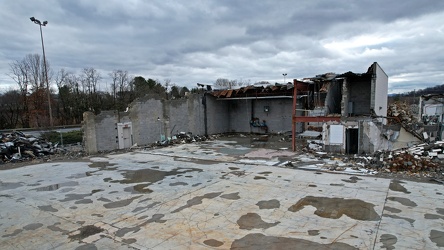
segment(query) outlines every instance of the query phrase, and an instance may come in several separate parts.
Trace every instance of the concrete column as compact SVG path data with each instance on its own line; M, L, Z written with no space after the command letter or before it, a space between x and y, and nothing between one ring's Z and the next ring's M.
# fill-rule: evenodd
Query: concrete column
M97 147L97 139L96 130L95 115L91 112L88 111L83 113L83 132L84 130L83 140L85 151L89 154L93 154L98 152Z

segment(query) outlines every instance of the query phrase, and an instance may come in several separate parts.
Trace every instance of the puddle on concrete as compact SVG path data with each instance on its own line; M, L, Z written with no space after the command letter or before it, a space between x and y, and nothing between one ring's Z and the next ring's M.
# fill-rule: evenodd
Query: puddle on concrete
M280 223L279 221L272 223L268 223L262 220L261 216L255 213L248 213L245 215L243 215L238 219L237 224L238 224L240 229L252 230L253 229L265 229L276 226Z
M234 193L226 194L219 196L222 198L232 200L236 200L240 199L239 192Z
M406 193L407 194L412 193L408 191L405 187L401 185L401 183L405 183L404 182L396 180L392 180L389 186L389 189L393 191Z
M414 207L418 206L417 205L417 204L409 199L400 197L388 197L387 199L391 201L395 201L400 203L405 206Z
M424 217L425 219L429 219L433 220L440 219L444 220L444 216L433 214L425 214Z
M29 224L23 227L24 230L35 230L43 226L43 224L41 223L31 223L33 224Z
M202 184L203 183L195 183L197 184L193 184L192 187L195 187Z
M439 214L444 215L444 208L436 208L436 212Z
M349 183L356 183L360 180L362 180L362 179L355 176L353 176L348 179L342 179L342 181Z
M266 177L260 176L256 176L255 175L254 180L258 180L267 179Z
M70 179L78 179L83 178L88 176L87 173L76 173L78 174L73 174L65 178Z
M91 194L97 193L105 190L102 189L95 189L91 191Z
M91 194L89 193L87 194L67 194L65 195L65 199L61 200L58 201L62 202L66 202L76 200L82 200L86 197L90 196Z
M101 198L98 198L98 201L106 202L110 202L112 201L108 199L103 197L99 197Z
M140 226L136 226L134 227L125 227L120 229L116 231L115 235L119 237L123 237L126 234L130 232L136 233L136 232L140 231Z
M201 165L210 165L219 164L220 162L213 160L200 159L190 158L174 157L174 161L186 162L190 162Z
M194 168L176 168L170 171L163 171L152 169L129 170L125 170L123 174L125 179L121 180L115 180L110 182L117 183L125 184L136 183L140 183L144 182L155 183L161 181L168 176L175 176L186 173L191 172L202 172L202 169Z
M106 162L93 162L88 165L91 168L98 168L102 170L106 169L109 170L114 170L117 168L107 168L107 167L116 165L117 164Z
M6 234L2 236L3 238L16 236L17 235L21 233L22 231L23 233L23 229L15 229L17 230L13 230L15 231L9 234Z
M181 182L176 182L174 183L170 183L169 186L187 186L188 184L189 183Z
M166 221L167 220L162 220L162 218L166 215L162 214L154 214L151 219L147 220L146 222L141 225L143 225L151 223L165 223Z
M12 189L18 188L24 185L21 183L5 182L0 181L0 191Z
M221 153L221 154L233 156L238 155L244 155L252 151L254 149L246 148L241 148L243 149L237 148L220 148L216 150L218 151L217 152ZM248 146L249 148L251 144L249 144Z
M402 210L395 208L387 206L386 207L385 205L384 210L386 210L392 213L398 213L402 212Z
M138 241L134 238L130 238L128 239L123 239L122 242L128 244L132 244Z
M70 192L76 189L74 188L64 188L58 191L61 193L65 193ZM54 199L56 199L55 197Z
M280 206L280 202L278 200L274 199L270 200L266 200L260 201L257 203L255 204L261 209L272 209L279 208Z
M214 239L207 239L209 240L205 240L203 243L208 246L214 247L218 247L223 245L225 243Z
M68 238L70 238L73 240L81 240L88 237L99 233L103 231L103 229L93 225L86 225L88 226L84 226L79 229L79 234L73 235L72 235Z
M151 193L154 191L148 188L147 187L151 184L137 184L137 185L124 188L125 193L126 192L129 192L133 194L142 193Z
M83 200L79 200L74 203L76 204L90 204L94 202L90 199L81 199Z
M316 236L320 234L319 231L320 230L308 230L308 234L311 236Z
M131 212L137 212L143 210L147 210L161 203L162 202L155 202L146 206L141 207L137 207Z
M331 183L330 186L344 186L346 185L341 183L339 184Z
M145 202L152 200L152 198L147 198L142 200L141 201L140 199L139 204Z
M130 232L136 233L136 232L140 231L141 227L142 227L150 223L165 223L166 221L167 220L162 220L160 219L164 217L164 214L154 214L151 219L148 220L140 224L133 227L125 227L120 229L116 231L115 235L119 237L123 237L126 234Z
M103 206L108 209L118 208L126 206L130 204L136 199L140 198L142 196L136 196L129 199L121 200L104 204Z
M431 230L429 239L436 244L436 246L440 247L444 247L444 232L442 231L435 230Z
M91 216L100 217L100 218L105 217L101 214L91 214Z
M223 192L215 192L213 193L208 193L202 196L198 196L191 199L187 201L187 205L182 206L173 211L172 212L172 213L176 213L183 210L184 209L197 205L202 204L202 200L205 199L212 199L218 197Z
M415 220L410 218L398 216L398 215L385 214L382 216L391 218L395 219L399 219L404 220L410 223L413 228L414 225L412 224L416 221Z
M340 242L336 242L328 244L324 244L307 240L295 238L282 237L270 236L266 236L260 233L252 233L234 241L231 246L231 249L253 250L260 249L325 249L331 249L352 250L359 249L345 243Z
M51 185L43 187L36 188L30 190L41 191L53 191L57 190L62 187L76 186L80 184L79 183L75 181L70 181L68 182L67 182L56 184Z
M82 245L74 249L77 250L97 250L98 248L93 244L84 244L86 245Z
M383 245L382 248L384 248L388 250L392 250L395 249L395 245L397 241L397 237L393 235L389 234L382 234L380 237L380 241Z
M317 187L317 185L311 184L309 184L308 187Z
M268 175L272 173L273 172L267 171L263 172L259 172L258 174L262 174L267 176Z
M54 208L50 205L46 205L48 206L38 206L39 209L46 212L58 212L58 210Z
M47 228L54 232L60 232L64 235L66 235L70 232L67 230L65 230L59 227L58 225L62 225L60 224L62 223L58 222L52 225L48 226L47 227Z
M381 219L374 209L374 205L363 201L358 199L331 198L325 197L320 197L308 196L301 199L294 205L288 208L288 211L295 212L299 211L306 206L312 206L316 208L315 214L321 217L328 218L337 219L344 215L356 220L373 221Z
M235 167L227 167L231 170L239 170L241 168Z

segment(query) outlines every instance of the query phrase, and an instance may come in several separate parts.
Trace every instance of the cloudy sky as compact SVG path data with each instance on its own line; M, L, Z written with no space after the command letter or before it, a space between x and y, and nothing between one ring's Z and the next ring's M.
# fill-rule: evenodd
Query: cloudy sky
M343 73L349 71L363 74L373 62L377 61L389 76L389 93L396 93L444 84L444 0L407 1L403 0L341 0L337 1L323 0L289 1L269 0L207 0L175 1L163 0L153 1L131 0L16 0L12 1L2 0L0 4L0 15L2 19L0 30L0 90L17 87L9 76L11 62L23 59L27 54L42 53L38 26L28 19L32 16L42 21L47 20L49 25L43 27L46 55L54 72L63 68L78 75L83 68L93 67L101 73L103 86L110 82L108 75L111 71L119 69L128 71L130 75L155 79L163 82L168 79L178 86L196 87L197 82L210 84L221 78L252 83L260 81L283 82L283 73L287 73L287 79L310 77L327 72Z

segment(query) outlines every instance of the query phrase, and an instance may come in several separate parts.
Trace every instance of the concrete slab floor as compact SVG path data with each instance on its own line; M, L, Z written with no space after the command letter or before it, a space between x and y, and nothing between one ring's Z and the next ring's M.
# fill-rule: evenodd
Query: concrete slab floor
M435 249L444 247L444 191L442 185L385 179L369 176L331 173L279 167L286 160L300 157L291 152L279 150L252 149L229 141L213 141L197 144L187 144L153 150L108 155L101 157L92 157L83 162L53 162L0 171L0 249ZM304 156L304 161L295 161L309 167L310 161Z

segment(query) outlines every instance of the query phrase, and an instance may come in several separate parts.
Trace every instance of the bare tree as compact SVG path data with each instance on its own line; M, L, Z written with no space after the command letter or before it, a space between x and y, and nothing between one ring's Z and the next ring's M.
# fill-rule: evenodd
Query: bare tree
M100 103L98 99L97 90L98 83L101 78L100 73L96 70L94 68L90 67L91 68L84 68L81 77L82 86L87 95L87 103L88 109L95 112L97 114L100 109Z
M49 125L47 117L49 116L48 110L46 108L51 100L48 100L47 89L45 86L45 80L46 80L43 62L39 54L27 54L22 60L13 62L10 66L11 72L10 76L18 85L21 93L22 105L24 113L21 119L22 127L45 126ZM48 72L51 72L50 68L47 61Z

